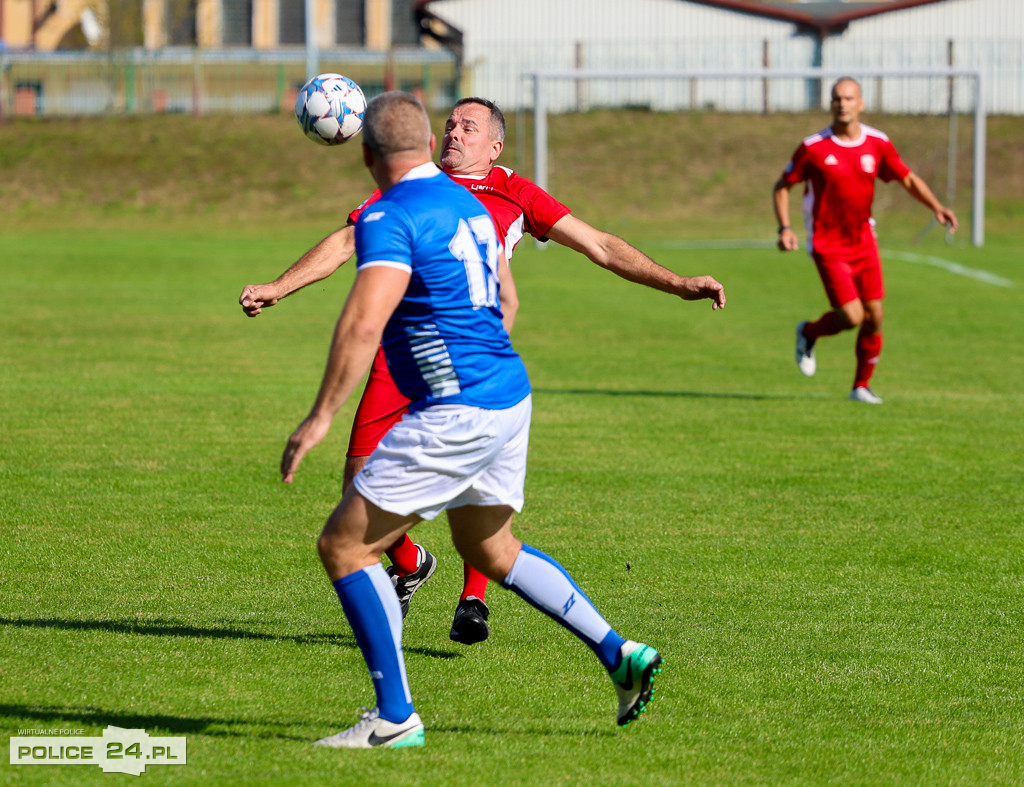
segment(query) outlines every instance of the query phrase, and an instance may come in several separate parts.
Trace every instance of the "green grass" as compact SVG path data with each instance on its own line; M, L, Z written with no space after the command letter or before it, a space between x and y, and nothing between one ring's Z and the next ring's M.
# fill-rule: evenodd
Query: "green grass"
M87 118L67 120L14 118L0 124L0 229L53 226L137 225L140 221L220 223L229 228L270 222L309 225L319 232L342 223L349 210L368 195L370 181L354 146L330 148L307 144L290 114L229 118L181 116ZM801 139L827 124L827 114L747 116L709 112L662 113L604 110L549 118L550 191L583 219L629 238L772 237L776 226L771 209L771 188ZM988 121L986 197L989 232L1015 233L1024 217L1024 117L991 117ZM942 118L911 116L865 116L889 134L906 160L944 200L947 194L948 122ZM886 222L895 217L912 225L901 237L912 238L928 218L923 209L893 184L879 187L875 212ZM506 145L499 163L533 175L532 117L509 114ZM971 122L962 118L956 142L958 164L953 205L964 225L963 242L969 239ZM439 137L443 132L444 118L436 115L432 126Z
M269 277L309 244L306 232L250 231L237 237L201 227L192 230L7 232L0 241L3 276L13 297L0 315L4 438L0 452L2 729L81 728L96 736L109 724L188 738L188 765L148 769L149 782L377 783L402 779L411 766L432 783L575 783L1018 783L1024 778L1021 631L1024 537L1021 533L1024 322L1019 288L999 288L934 268L890 262L887 342L876 383L887 404L875 409L845 401L853 366L851 335L821 342L817 377L803 379L792 362L792 326L825 304L807 257L764 250L681 252L650 245L651 253L680 272L711 272L726 283L730 305L720 313L619 282L567 250L521 246L514 263L523 304L515 335L537 389L526 509L518 521L519 536L559 557L622 633L654 643L668 659L651 712L625 731L613 726L613 691L589 651L512 595L491 589L493 638L470 650L448 642L447 630L462 574L440 519L415 531L443 561L434 581L417 598L404 635L411 683L429 735L422 751L347 754L313 750L308 741L351 723L373 696L358 650L314 554L314 538L339 493L350 406L289 489L276 480L280 449L316 393L330 330L352 274L346 270L249 321L233 303L243 283ZM1015 245L995 240L985 253L933 244L921 250L1018 280ZM56 783L106 782L96 766L4 767L5 780Z
M1012 280L1006 288L886 254L886 344L875 382L883 407L850 404L853 336L821 341L817 377L803 379L792 360L793 326L826 306L807 255L760 249L679 250L682 238L772 237L768 194L777 163L752 162L747 196L730 208L708 176L708 206L692 209L686 178L679 178L680 203L643 216L642 194L630 192L617 230L677 272L713 274L725 283L729 302L724 313L623 283L568 250L521 244L513 261L522 304L514 335L536 389L526 508L516 522L519 537L559 558L621 633L655 644L668 660L649 714L623 731L614 727L614 692L589 650L509 593L491 587L492 638L470 649L446 638L462 575L442 518L413 531L442 560L435 578L416 598L404 634L411 687L428 729L424 750L349 753L314 750L308 742L352 723L373 697L363 661L315 554L314 538L338 497L353 402L340 413L330 438L305 460L294 487L280 485L276 468L286 439L313 401L333 324L352 277L347 269L248 321L235 303L243 283L268 280L341 220L369 183L345 147L320 199L302 162L326 161L313 146L288 147L262 119L268 163L212 141L219 125L170 117L116 128L116 121L57 123L0 125L1 180L0 269L9 296L0 314L0 728L4 741L26 728L82 729L91 736L111 725L188 738L188 765L148 768L146 783L438 783L1018 784L1024 781L1024 663L1019 642L1024 604L1024 277L1020 272L1019 198L996 199L990 211L1002 217L981 251L931 235L912 245L925 214L883 216L882 247L941 258ZM613 215L619 192L575 146L581 178L556 192L586 219ZM0 779L9 783L110 784L97 766L14 767L0 745ZM45 190L23 156L49 167L45 144L60 152ZM678 124L678 133L705 134L711 115ZM122 135L151 135L154 162Z

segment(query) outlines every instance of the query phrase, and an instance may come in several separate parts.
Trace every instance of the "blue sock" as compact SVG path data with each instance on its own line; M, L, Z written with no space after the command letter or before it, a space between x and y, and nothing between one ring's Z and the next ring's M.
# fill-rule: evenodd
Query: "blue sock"
M620 649L625 640L618 635L604 619L562 566L543 552L524 544L511 570L502 584L532 605L572 632L592 649L606 669L610 671L618 666Z
M401 608L391 581L381 564L377 564L335 580L333 584L369 670L375 690L380 717L392 722L403 722L414 710L409 690L401 644L402 624Z

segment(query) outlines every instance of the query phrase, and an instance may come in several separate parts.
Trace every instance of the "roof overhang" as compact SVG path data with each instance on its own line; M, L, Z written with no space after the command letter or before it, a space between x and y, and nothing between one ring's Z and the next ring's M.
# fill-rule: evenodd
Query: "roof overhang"
M793 3L770 0L759 2L752 0L678 0L678 2L686 2L795 23L803 29L816 33L822 37L843 32L850 22L863 18L948 1L944 0L886 0L853 4L831 0L821 0L817 2ZM440 0L415 0L414 13L422 29L428 35L429 20L434 20L434 28L448 24L426 7ZM461 30L457 36L461 46Z

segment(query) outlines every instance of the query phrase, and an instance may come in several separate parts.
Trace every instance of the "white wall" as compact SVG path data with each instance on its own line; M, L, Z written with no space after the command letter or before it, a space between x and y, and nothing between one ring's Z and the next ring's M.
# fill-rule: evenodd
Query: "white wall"
M465 63L471 76L468 91L492 98L507 110L532 103L532 88L522 75L538 70L571 69L579 63L585 68L623 70L690 70L759 68L763 62L763 42L768 40L773 64L782 67L805 64L812 57L813 39L797 33L791 23L674 0L473 0L441 0L430 5L431 11L465 32ZM656 82L643 84L608 83L601 85L589 83L578 91L575 84L563 83L552 87L551 107L557 111L599 105L644 105L659 109L712 106L741 109L748 101L761 102L761 86L749 82L724 85ZM789 88L798 103L805 101L803 85Z
M949 64L949 41L953 42L954 65L982 70L986 85L985 106L990 113L1024 114L1024 0L947 0L943 2L870 17L853 23L841 37L828 38L824 47L823 64L853 70L859 67L890 68L944 66ZM943 80L937 80L923 92L919 83L902 85L894 81L868 98L877 108L892 109L905 106L912 111L940 111L947 105L948 89ZM961 112L970 110L970 98L965 87L957 92L956 103Z
M816 40L789 22L715 8L682 0L435 0L429 9L464 32L467 91L493 99L508 110L532 104L532 86L522 75L539 70L567 70L582 62L584 68L623 70L723 70L762 67L764 42L768 42L770 67L782 69L816 65ZM950 0L853 21L843 35L827 38L821 52L822 66L852 71L859 69L946 66L949 38L954 40L955 65L982 69L987 84L986 105L990 112L1024 114L1024 0ZM756 111L762 109L763 89L757 81L707 82L563 83L552 86L549 102L555 112L605 105L636 105L662 109L714 107L721 109ZM946 80L924 81L917 79L865 85L866 98L873 107L889 111L943 111L949 98ZM804 79L771 83L770 100L775 110L816 108L820 93ZM969 112L972 93L963 82L956 88L956 106Z

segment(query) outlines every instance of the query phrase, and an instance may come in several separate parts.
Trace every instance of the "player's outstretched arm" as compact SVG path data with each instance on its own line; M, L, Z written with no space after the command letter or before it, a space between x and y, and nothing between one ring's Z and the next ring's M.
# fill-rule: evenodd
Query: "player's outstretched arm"
M773 204L779 228L779 235L777 245L780 251L791 251L799 248L799 241L790 224L790 191L791 185L784 180L780 178L773 188Z
M948 227L950 232L954 232L958 227L958 221L952 209L947 208L940 203L923 179L918 176L913 172L911 172L903 179L902 184L913 197L933 211L938 222Z
M583 254L596 264L631 282L638 283L689 300L711 299L713 309L725 308L725 298L723 286L708 276L682 277L662 266L617 236L598 230L570 214L561 218L548 232L547 237Z
M409 283L410 273L393 268L381 266L364 269L358 273L336 326L326 367L316 400L309 414L290 437L279 465L283 482L290 484L304 456L326 436L334 416L362 380L370 366L379 345L385 325L404 295Z
M249 284L244 287L239 298L239 303L247 316L254 317L267 307L275 305L279 300L308 285L328 277L355 254L354 225L346 225L325 238L304 254L273 282L262 284Z

